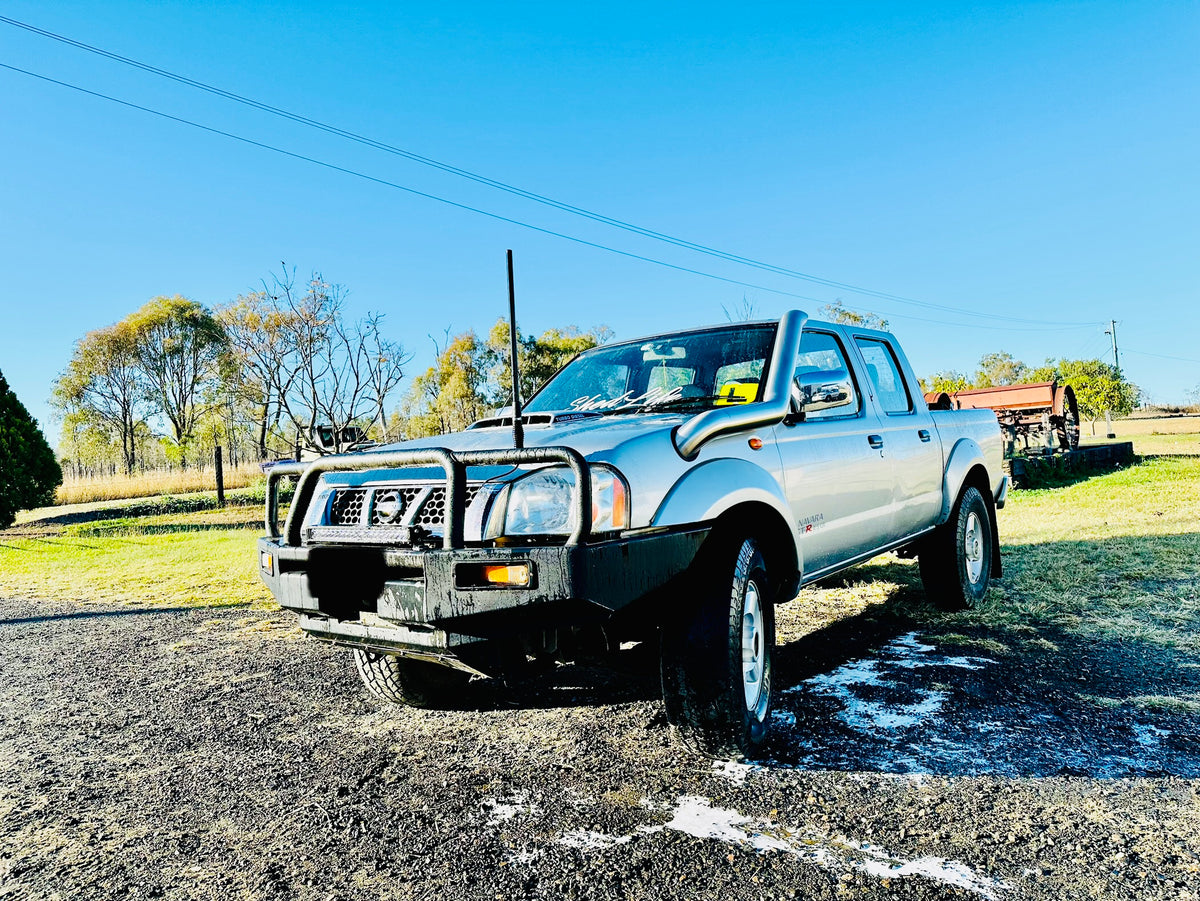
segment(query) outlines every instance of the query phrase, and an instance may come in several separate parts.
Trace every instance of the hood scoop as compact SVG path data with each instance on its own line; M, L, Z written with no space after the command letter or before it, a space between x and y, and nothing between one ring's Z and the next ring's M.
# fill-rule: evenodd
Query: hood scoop
M523 414L520 418L522 425L535 425L548 426L560 423L576 422L581 420L597 418L604 414L593 411L566 411L568 412ZM493 417L479 420L469 426L467 430L501 427L512 427L514 416L510 415Z

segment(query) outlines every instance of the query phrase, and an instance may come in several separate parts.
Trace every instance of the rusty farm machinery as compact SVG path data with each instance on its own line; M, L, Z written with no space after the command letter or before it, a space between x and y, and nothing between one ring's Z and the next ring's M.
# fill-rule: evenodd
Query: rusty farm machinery
M967 409L986 408L994 411L1005 434L1005 457L1016 455L1018 439L1023 443L1022 453L1051 453L1056 447L1064 452L1078 449L1080 434L1080 421L1077 403L1072 387L1051 381L1046 382L998 386L987 388L963 390L951 393L941 392L926 393L925 400L931 409Z

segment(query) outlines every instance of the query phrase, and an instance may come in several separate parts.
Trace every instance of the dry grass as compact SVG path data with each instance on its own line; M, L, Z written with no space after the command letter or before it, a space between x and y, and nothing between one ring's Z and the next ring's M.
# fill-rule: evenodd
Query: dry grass
M1113 422L1113 432L1117 437L1113 439L1106 439L1104 420L1098 422L1096 436L1091 435L1090 423L1086 421L1081 426L1081 441L1084 445L1110 443L1114 441L1133 441L1135 452L1141 455L1183 454L1200 456L1200 416L1173 416L1117 420Z
M215 490L215 471L211 468L192 470L155 470L129 476L121 475L75 479L67 478L57 492L56 500L59 505L96 503L103 501L190 493ZM225 489L243 488L262 481L264 477L257 463L249 463L224 470Z

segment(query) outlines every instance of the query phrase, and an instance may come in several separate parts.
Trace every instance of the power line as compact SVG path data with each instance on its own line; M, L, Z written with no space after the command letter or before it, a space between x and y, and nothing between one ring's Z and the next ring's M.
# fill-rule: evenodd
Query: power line
M1153 357L1163 359L1200 364L1200 359L1188 358L1170 355L1160 354L1135 350L1126 347L1124 352L1142 356Z
M335 126L130 58L6 16L0 16L1 22L173 81L333 135L443 171L507 193L609 226L723 260L823 286L905 305L981 319L1041 326L1080 327L1096 324L1039 320L968 310L919 300L821 277L725 251L677 237L567 203Z
M539 226L528 222L465 204L355 170L206 125L4 63L0 63L2 68L87 95L262 149L434 201L462 210L585 246L678 271L726 283L802 300L823 304L821 299L743 281L688 267L624 250ZM991 325L993 329L1024 332L1063 331L1092 326L1046 326L1037 328ZM930 319L903 314L889 314L900 318L946 326L978 329L980 325Z

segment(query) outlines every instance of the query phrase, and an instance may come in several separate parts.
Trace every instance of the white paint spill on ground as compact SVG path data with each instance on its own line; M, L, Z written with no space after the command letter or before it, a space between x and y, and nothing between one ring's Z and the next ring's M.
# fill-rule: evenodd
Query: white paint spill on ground
M631 842L641 836L668 830L676 831L698 838L748 848L761 853L775 852L786 854L827 869L855 869L878 878L898 879L919 877L972 892L992 900L1010 887L1000 880L979 875L963 863L930 856L907 859L890 854L878 845L830 839L813 833L794 830L773 822L756 822L735 810L713 806L710 800L700 796L679 796L670 812L670 819L660 825L643 825L634 833L614 835L588 831L563 832L556 840L558 844L585 852L603 850Z
M697 796L682 796L677 800L671 820L664 824L664 828L682 832L696 837L716 839L728 843L746 845L758 851L792 851L796 848L785 840L760 831L749 831L740 827L749 823L749 819L736 811L712 806L708 798Z
M848 663L829 673L815 676L785 691L784 696L807 692L832 697L844 705L838 716L847 726L857 731L908 729L938 714L947 700L947 695L940 691L913 687L888 676L884 670L909 670L932 666L974 670L995 662L987 658L933 655L934 647L917 641L915 633L908 633L885 645L876 658L866 658ZM905 703L894 700L872 700L862 697L864 687L916 695L916 700ZM776 717L785 722L782 711L777 711Z
M895 879L916 876L922 876L941 883L977 893L986 898L996 898L998 893L1008 889L1009 885L997 879L981 876L963 863L930 856L903 861L874 846L863 846L862 851L871 857L860 862L857 866L869 874L882 878Z
M621 835L615 835L586 830L573 830L561 834L556 841L562 845L586 851L603 849L618 845L629 843L635 838L635 834Z
M515 794L502 801L498 799L487 799L482 804L483 810L488 816L487 825L492 826L498 825L506 822L521 814L530 813L536 813L537 809L529 804L526 796L522 794Z
M731 761L713 761L713 773L736 785L744 785L751 772L758 769L758 765Z
M506 856L507 862L511 864L528 865L534 862L542 856L543 850L534 848L518 851L511 851Z
M976 733L964 734L962 723L944 723L943 711L954 700L944 684L956 680L936 675L948 671L975 671L997 662L985 657L939 654L934 646L920 641L914 631L888 642L875 655L849 662L828 673L819 674L781 692L780 708L773 716L773 723L795 753L784 753L792 766L844 767L906 773L963 772L988 767L989 755ZM839 728L810 735L796 729L796 705L804 703L810 697L828 720L835 720ZM940 687L936 689L924 683L933 681L916 675L917 671L933 671Z
M1152 725L1135 723L1132 727L1137 742L1144 748L1150 751L1157 751L1161 744L1162 739L1171 735L1170 731Z
M890 641L873 654L801 682L780 693L779 708L771 715L775 736L770 745L771 758L755 762L765 768L811 768L871 771L895 774L992 775L1088 775L1105 778L1155 774L1178 765L1172 733L1156 726L1135 722L1089 734L1061 728L1062 719L1070 714L1058 703L1000 685L990 674L972 679L971 674L999 663L987 657L943 654L912 632ZM822 722L820 730L811 729L809 723Z
M879 878L906 878L916 876L969 890L990 899L1009 887L1004 882L977 874L964 864L934 857L907 859L890 854L879 846L792 829L773 821L755 821L735 810L714 806L707 797L681 794L672 804L661 804L644 797L639 806L654 818L667 817L663 822L644 824L627 833L604 833L591 828L559 832L553 843L585 853L600 852L631 843L642 837L669 830L704 839L748 848L761 853L773 852L787 854L828 869L852 868ZM522 793L488 800L482 804L489 828L512 828L514 819L537 817L541 810ZM716 761L713 771L743 785L750 772L761 767L755 765ZM535 844L508 851L505 858L509 864L532 865L546 852ZM577 801L570 806L582 807Z

